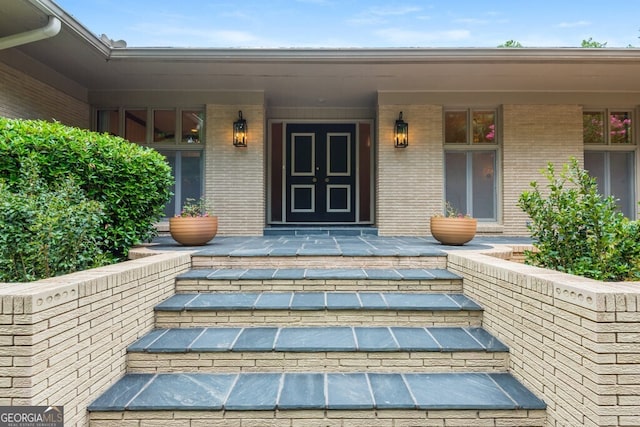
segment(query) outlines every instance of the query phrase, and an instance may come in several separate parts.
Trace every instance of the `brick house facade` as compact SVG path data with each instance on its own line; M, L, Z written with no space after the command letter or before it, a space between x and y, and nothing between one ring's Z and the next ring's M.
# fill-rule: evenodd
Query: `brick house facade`
M167 217L178 211L183 198L204 195L213 203L222 235L262 235L265 227L299 225L355 225L376 227L380 235L429 235L429 216L442 211L446 200L479 219L479 233L525 236L527 217L517 206L517 199L549 161L560 165L573 156L597 175L603 191L623 200L627 216L638 216L639 168L637 117L640 100L640 52L636 49L319 49L267 50L235 49L154 49L124 48L96 37L50 0L31 0L0 6L0 114L7 117L38 118L118 134L166 153L176 173L176 200L167 209ZM59 35L4 49L2 43L18 34L45 24L53 16L63 22ZM240 110L249 125L248 147L239 148L232 145L232 126ZM393 146L394 125L400 114L409 126L409 144L405 149ZM602 141L585 141L585 122L597 117L605 137ZM613 120L628 120L626 140L613 140ZM475 141L476 127L489 124L491 139Z

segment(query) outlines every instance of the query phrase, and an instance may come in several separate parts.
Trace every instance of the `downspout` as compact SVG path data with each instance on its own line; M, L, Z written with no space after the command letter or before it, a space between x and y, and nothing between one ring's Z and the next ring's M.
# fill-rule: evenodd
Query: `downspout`
M48 24L43 27L21 33L0 38L0 50L6 49L17 46L53 37L59 33L61 29L61 22L57 17L49 16Z

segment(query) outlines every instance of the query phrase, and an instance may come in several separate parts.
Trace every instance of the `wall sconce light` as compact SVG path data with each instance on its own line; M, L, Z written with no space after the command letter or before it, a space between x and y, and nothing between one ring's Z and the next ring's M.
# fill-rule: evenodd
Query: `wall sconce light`
M247 147L247 121L243 118L241 109L238 113L239 118L233 124L233 145L237 147Z
M394 130L395 135L394 144L396 148L404 148L408 146L408 123L403 121L403 112L399 112L399 118L395 122L395 126Z

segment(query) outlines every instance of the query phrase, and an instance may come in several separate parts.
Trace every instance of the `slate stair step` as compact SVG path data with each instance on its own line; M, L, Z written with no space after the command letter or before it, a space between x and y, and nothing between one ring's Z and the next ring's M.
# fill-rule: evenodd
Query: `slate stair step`
M284 326L288 325L305 326L336 326L340 325L363 326L481 326L483 308L463 294L451 293L351 292L216 292L204 293L177 294L156 306L156 328L224 326Z
M544 410L546 405L508 373L418 373L393 374L381 373L308 373L256 373L222 374L187 373L161 374L127 374L112 386L88 407L89 412L140 411L252 411L297 410L362 410L385 409L462 411L474 410Z
M429 352L465 351L508 352L508 347L482 328L442 327L412 328L402 327L344 327L260 327L238 328L183 328L155 329L128 347L127 352L165 353L170 352L227 352L231 351L260 352L268 351L283 352L399 352L416 351Z
M128 348L127 363L128 372L299 372L311 368L323 372L349 372L355 369L385 372L502 372L508 369L508 348L502 343L482 328L359 327L252 327L248 328L196 328L156 329L143 337Z
M469 298L462 294L411 293L361 292L256 292L252 293L244 292L235 293L231 292L219 292L215 293L190 293L176 294L155 307L155 311L191 311L214 310L363 310L458 311L482 311L482 307Z
M178 276L176 280L189 279L230 280L276 280L280 279L303 280L361 280L365 279L374 280L461 280L462 277L445 269L435 268L313 268L216 268L214 269L193 269Z
M310 290L321 291L352 291L356 290L387 291L450 292L462 292L462 278L458 275L441 268L196 268L178 276L176 280L176 292L247 291L289 290L294 291Z

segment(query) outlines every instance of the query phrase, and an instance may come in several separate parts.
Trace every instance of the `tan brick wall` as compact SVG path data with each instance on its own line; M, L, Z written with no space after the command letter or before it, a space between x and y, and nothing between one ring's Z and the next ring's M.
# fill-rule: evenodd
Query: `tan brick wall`
M526 223L529 217L516 205L521 192L528 190L530 181L537 181L541 184L546 184L540 170L545 168L548 162L552 162L559 167L573 157L577 158L582 163L583 155L582 132L582 108L577 105L505 105L502 110L503 130L503 213L504 235L527 235Z
M391 325L420 327L443 326L482 326L482 311L412 311L404 310L400 311L386 310L331 310L327 311L317 310L235 310L211 311L203 311L157 312L156 317L156 326L161 328L182 327L206 327L210 326L239 327L248 327L258 324L266 326L342 326L346 325L355 326L380 326L385 327Z
M212 201L214 213L219 217L218 234L223 235L262 235L265 223L265 126L264 107L260 105L207 105L206 113L207 127L207 139L205 157L205 181L207 198ZM242 110L248 126L248 146L243 149L232 145L232 124L238 117L238 110Z
M169 425L173 427L403 427L416 426L425 427L436 426L459 427L484 426L503 426L507 427L522 426L545 426L545 411L507 410L458 410L454 411L432 410L389 410L379 409L374 411L370 410L302 410L290 411L286 410L270 411L188 411L161 412L153 411L95 412L91 414L91 427L135 426L146 427L163 427Z
M191 352L185 353L149 353L143 352L129 353L127 357L128 373L164 373L187 372L224 373L253 372L377 372L401 373L448 372L506 372L508 361L508 352L450 352L446 351L426 352L281 352Z
M0 405L63 405L65 410L65 425L87 425L86 407L110 385L124 374L126 366L126 347L154 326L154 305L174 294L174 277L190 268L189 254L164 254L31 283L11 284L0 284L1 311L0 320Z
M433 214L442 211L443 183L442 107L429 105L379 105L377 127L378 142L377 147L377 186L376 190L377 216L376 222L380 235L429 235L429 217ZM409 145L405 148L395 148L393 142L393 127L400 111L403 111L403 120L409 124Z
M17 70L5 64L0 61L0 116L11 118L34 119L40 119L50 121L56 120L64 124L88 129L90 125L90 108L89 104L68 95Z
M449 254L449 269L464 276L464 293L484 307L483 326L510 347L510 371L548 404L548 425L627 426L640 424L640 314L640 283L605 283L520 264L476 253L459 251Z
M368 292L423 292L446 293L462 293L462 281L441 279L427 280L296 280L217 280L179 279L176 284L176 293L225 292L265 292L269 291L280 292L307 291L325 291L354 292L366 290Z

